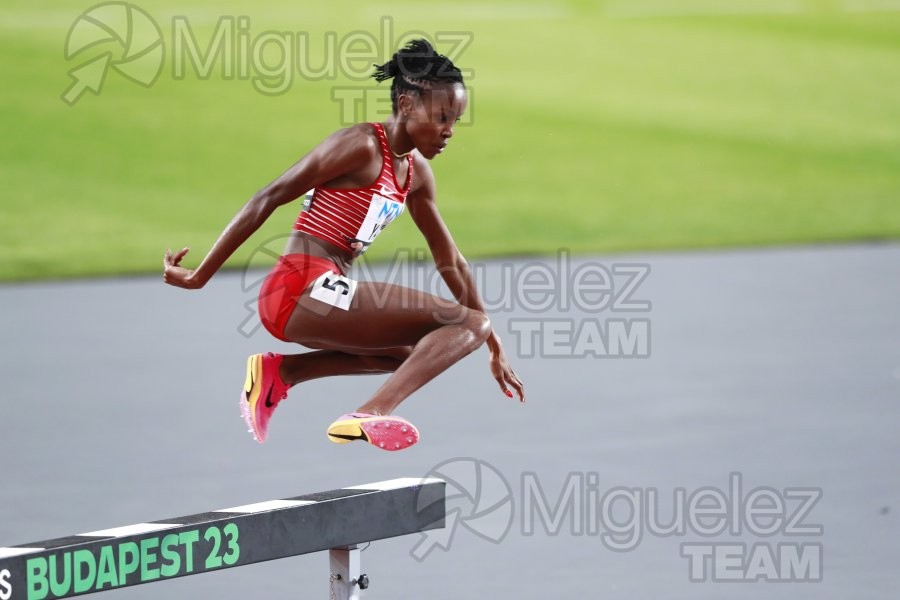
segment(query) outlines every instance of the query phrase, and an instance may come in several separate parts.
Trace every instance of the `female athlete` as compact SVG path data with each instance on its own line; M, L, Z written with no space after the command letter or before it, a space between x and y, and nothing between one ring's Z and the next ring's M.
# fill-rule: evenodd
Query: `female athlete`
M199 266L191 271L179 265L189 248L164 256L164 282L188 289L200 289L236 249L258 229L277 207L292 201L312 189L295 224L285 252L261 286L259 301L260 321L277 338L317 350L289 356L269 353L250 356L241 401L242 413L255 439L261 443L266 440L270 416L290 388L307 380L338 375L393 373L357 411L341 416L327 428L328 438L340 444L359 439L385 450L402 450L419 441L418 428L391 413L405 398L486 342L490 352L490 369L503 392L524 402L524 386L508 363L500 340L491 327L467 264L437 210L435 179L427 161L444 151L468 102L460 70L424 40L415 40L396 53L388 63L376 67L373 77L378 81L391 79L392 115L383 123L362 123L332 134L270 184L255 194L233 218ZM355 281L347 277L352 263L406 207L431 250L438 270L457 302L393 284Z

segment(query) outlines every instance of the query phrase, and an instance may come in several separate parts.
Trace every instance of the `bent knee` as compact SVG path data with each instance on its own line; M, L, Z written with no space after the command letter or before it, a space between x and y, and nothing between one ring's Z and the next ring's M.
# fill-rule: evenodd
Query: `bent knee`
M467 319L469 321L468 326L479 346L487 340L492 330L492 325L490 320L487 315L483 312L475 310L470 310Z

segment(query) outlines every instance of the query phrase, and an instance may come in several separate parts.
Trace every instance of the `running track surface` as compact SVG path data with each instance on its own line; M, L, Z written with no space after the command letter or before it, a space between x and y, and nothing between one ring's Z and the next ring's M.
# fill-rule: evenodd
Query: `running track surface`
M560 598L886 598L900 586L900 481L900 245L877 245L581 258L571 265L648 263L651 272L631 298L653 302L650 312L588 312L560 304L535 312L504 281L542 262L555 269L556 260L483 264L484 295L514 302L490 315L529 390L525 407L501 395L489 374L485 349L469 357L407 401L397 412L419 425L423 441L408 452L387 454L363 445L336 446L323 433L331 419L354 408L384 379L380 376L319 380L294 389L274 418L267 445L253 443L239 418L238 401L247 354L289 348L266 333L247 309L263 271L220 274L201 292L165 287L160 277L0 286L0 320L4 337L0 367L5 395L0 432L0 546L402 476L425 475L436 466L460 495L450 503L460 518L447 552L437 547L420 563L410 555L417 537L377 542L362 557L372 582L367 598ZM607 518L628 522L627 502L605 517L598 498L617 487L658 491L662 517L671 517L676 489L728 488L730 472L740 473L744 494L756 486L821 488L822 496L803 523L824 525L824 534L807 538L723 534L710 538L645 534L631 551L613 552L602 542ZM149 599L327 597L327 556L319 554L111 592L118 598ZM691 583L681 543L822 543L821 583ZM649 358L546 357L567 351L565 329L612 318L649 318ZM548 524L525 481L538 481L551 510L572 482L572 493L590 513ZM512 329L524 323L562 323L530 340L537 355L530 358ZM405 275L410 281L429 272L418 266Z

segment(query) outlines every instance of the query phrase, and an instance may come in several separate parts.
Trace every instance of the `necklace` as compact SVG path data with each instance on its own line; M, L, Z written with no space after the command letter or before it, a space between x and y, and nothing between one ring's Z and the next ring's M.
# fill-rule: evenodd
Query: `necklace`
M385 130L385 138L390 150L392 155L397 158L403 158L407 156L412 152L414 148L407 152L402 154L398 154L394 152L392 148L390 148L391 145L389 140L387 138L387 134Z

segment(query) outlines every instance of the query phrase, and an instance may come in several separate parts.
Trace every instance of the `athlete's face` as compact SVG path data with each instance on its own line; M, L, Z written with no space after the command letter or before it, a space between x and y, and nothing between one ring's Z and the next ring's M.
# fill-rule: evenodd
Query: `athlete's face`
M406 130L419 152L429 160L443 151L454 132L454 127L466 109L468 100L465 88L460 84L446 84L437 86L419 96L407 97L407 102L405 107L401 101L401 108L406 111Z

